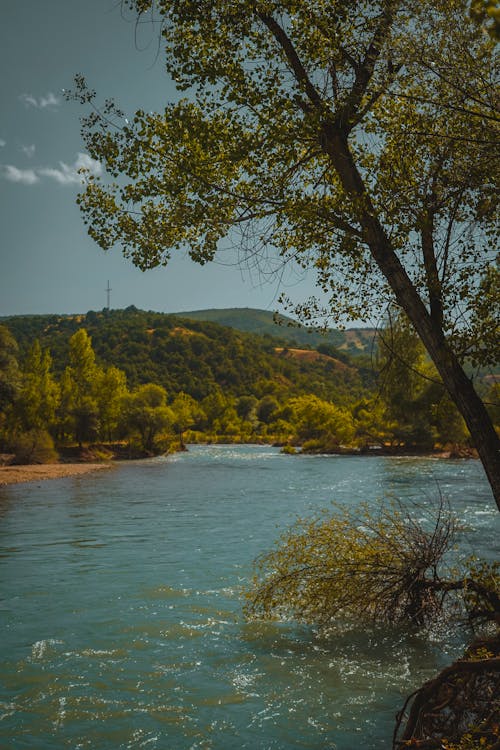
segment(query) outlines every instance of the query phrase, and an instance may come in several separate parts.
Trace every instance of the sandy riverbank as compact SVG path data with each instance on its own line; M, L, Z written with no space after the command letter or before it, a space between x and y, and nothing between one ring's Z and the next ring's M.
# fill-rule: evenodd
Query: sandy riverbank
M32 465L0 466L0 487L5 485L38 481L79 475L110 468L111 464L107 463L56 463L52 464Z

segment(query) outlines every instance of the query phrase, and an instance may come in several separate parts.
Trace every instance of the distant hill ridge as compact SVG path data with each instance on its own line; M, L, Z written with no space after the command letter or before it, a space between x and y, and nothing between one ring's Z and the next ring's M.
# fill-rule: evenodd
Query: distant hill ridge
M328 329L324 332L304 327L291 318L282 314L276 314L267 310L248 308L214 308L192 311L185 311L175 314L181 317L195 320L212 322L242 331L262 335L268 335L301 346L316 348L322 344L328 344L353 356L371 353L376 339L377 332L375 328L353 328L344 330Z
M162 384L170 395L183 390L200 400L219 387L233 396L253 395L259 398L267 394L281 394L287 398L306 393L312 393L339 403L347 403L360 397L374 380L372 370L361 358L355 361L345 351L340 352L324 338L318 339L324 346L320 353L312 349L314 338L304 339L308 346L286 337L296 332L307 335L304 330L274 325L272 314L265 311L237 311L237 321L231 315L226 319L246 325L247 331L202 318L203 312L199 310L200 320L191 313L168 314L140 310L132 306L123 310L104 310L72 315L34 315L6 317L0 321L8 327L19 345L21 361L35 339L51 350L55 373L61 373L68 362L69 338L80 328L85 328L91 337L98 363L107 366L114 365L125 372L131 387L148 382ZM254 312L261 318L261 334L248 331Z

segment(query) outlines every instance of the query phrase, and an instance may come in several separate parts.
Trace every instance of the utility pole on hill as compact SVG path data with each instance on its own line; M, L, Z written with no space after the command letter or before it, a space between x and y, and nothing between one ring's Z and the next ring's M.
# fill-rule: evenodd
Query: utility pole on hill
M109 311L110 307L110 292L113 290L110 288L110 284L108 279L107 283L107 287L105 291L106 291L107 295L107 308Z

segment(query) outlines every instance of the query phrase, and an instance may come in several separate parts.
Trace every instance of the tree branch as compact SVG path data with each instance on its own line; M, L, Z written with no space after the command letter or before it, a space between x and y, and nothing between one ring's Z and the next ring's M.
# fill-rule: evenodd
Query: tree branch
M283 51L291 67L297 82L301 85L314 107L320 109L323 105L323 101L319 93L312 83L301 61L291 40L284 30L273 17L265 13L256 13L260 19L273 35ZM299 106L307 112L309 108L299 99Z
M387 35L392 24L393 18L391 8L392 3L388 2L386 8L376 29L372 39L367 49L363 61L357 66L354 83L346 102L337 115L338 124L344 133L348 134L352 129L358 120L356 117L363 97L373 76L376 64L382 51L383 42Z
M431 317L438 326L442 329L443 323L443 312L441 288L435 252L434 251L434 214L433 199L431 199L431 205L427 205L422 221L421 234L421 242L429 301L430 313Z

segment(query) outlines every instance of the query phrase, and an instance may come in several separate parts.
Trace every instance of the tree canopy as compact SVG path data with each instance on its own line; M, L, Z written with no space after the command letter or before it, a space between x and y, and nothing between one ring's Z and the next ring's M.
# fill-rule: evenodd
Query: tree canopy
M494 39L472 20L466 0L379 0L375 2L276 0L203 0L128 0L124 5L158 25L165 48L167 69L180 90L190 95L170 103L159 113L136 112L130 123L110 100L101 110L80 76L75 95L93 107L82 128L89 153L105 165L110 180L90 177L79 200L90 234L105 250L120 242L126 255L143 270L167 262L173 250L186 248L197 263L212 260L221 241L238 243L244 261L257 262L272 271L291 261L316 269L328 312L340 318L365 317L393 302L403 310L426 347L450 395L467 423L500 508L500 445L488 415L462 367L465 357L487 362L498 358L498 349L481 343L498 341L495 319L481 313L480 299L498 300L498 275L494 270L494 244L497 237L498 119L496 112ZM310 300L301 308L306 318L313 318L315 307Z

